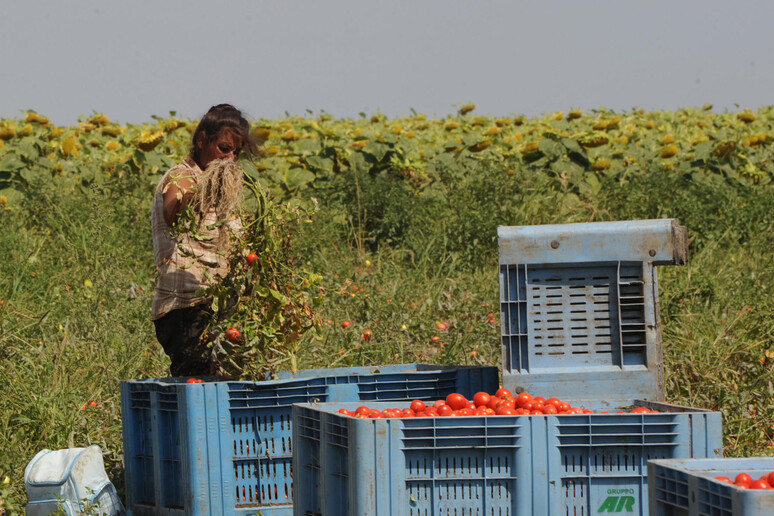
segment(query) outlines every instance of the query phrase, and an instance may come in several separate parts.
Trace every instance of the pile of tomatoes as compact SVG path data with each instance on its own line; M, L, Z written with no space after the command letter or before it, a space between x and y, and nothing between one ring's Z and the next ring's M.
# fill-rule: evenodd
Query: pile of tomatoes
M457 393L450 394L443 400L438 400L428 405L420 400L413 400L408 408L389 408L382 410L361 406L354 411L345 408L339 409L337 413L359 418L391 418L424 417L514 415L588 414L594 413L591 410L574 406L555 397L545 398L541 396L533 396L525 391L516 395L506 388L501 388L494 394L480 392L476 393L471 401L467 399L461 394ZM637 407L629 413L642 413L657 412L645 407Z
M737 474L734 480L725 476L715 476L715 480L721 481L745 489L774 489L774 471L764 475L757 479L755 479L749 474L745 472Z

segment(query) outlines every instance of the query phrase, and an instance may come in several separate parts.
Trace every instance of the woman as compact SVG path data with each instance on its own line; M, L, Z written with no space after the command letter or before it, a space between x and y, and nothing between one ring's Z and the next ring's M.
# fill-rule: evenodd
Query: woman
M240 111L228 104L221 104L211 108L202 118L193 134L191 154L164 175L156 188L152 212L153 243L157 274L151 317L154 323L158 340L171 360L170 370L171 376L188 376L210 374L209 354L200 339L212 316L211 300L202 296L200 291L228 272L227 259L231 232L242 227L237 213L242 189L242 172L236 160L242 151L255 152L255 145L251 138L249 123Z

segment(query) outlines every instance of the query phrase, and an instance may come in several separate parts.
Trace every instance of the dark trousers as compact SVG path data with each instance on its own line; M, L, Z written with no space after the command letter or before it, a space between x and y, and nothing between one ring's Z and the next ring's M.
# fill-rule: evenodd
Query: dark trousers
M170 373L172 377L189 376L198 376L210 374L209 349L200 342L200 338L209 323L213 313L208 302L191 307L174 310L154 321L157 339L171 360Z

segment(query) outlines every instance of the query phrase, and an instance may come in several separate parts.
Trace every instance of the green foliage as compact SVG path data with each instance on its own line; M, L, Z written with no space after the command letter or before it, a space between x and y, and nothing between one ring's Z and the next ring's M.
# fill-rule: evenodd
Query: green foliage
M306 208L300 202L277 203L260 184L248 179L247 186L252 194L255 206L252 215L243 215L243 230L235 236L229 261L229 270L224 279L204 290L204 295L213 298L214 313L212 323L203 337L210 347L218 375L225 378L261 380L278 371L285 370L297 371L298 349L307 331L315 335L319 319L312 307L319 276L298 266L298 258L291 245L302 223L310 222L314 207ZM234 327L240 332L238 338L230 340L226 331ZM252 252L258 255L249 265L245 256Z

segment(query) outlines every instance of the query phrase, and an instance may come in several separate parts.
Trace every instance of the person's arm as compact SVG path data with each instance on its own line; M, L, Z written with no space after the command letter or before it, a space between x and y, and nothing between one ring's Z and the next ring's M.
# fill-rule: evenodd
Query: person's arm
M178 214L185 209L193 195L193 188L195 184L193 177L189 174L171 177L163 192L163 210L164 218L168 225L174 224L177 220Z

